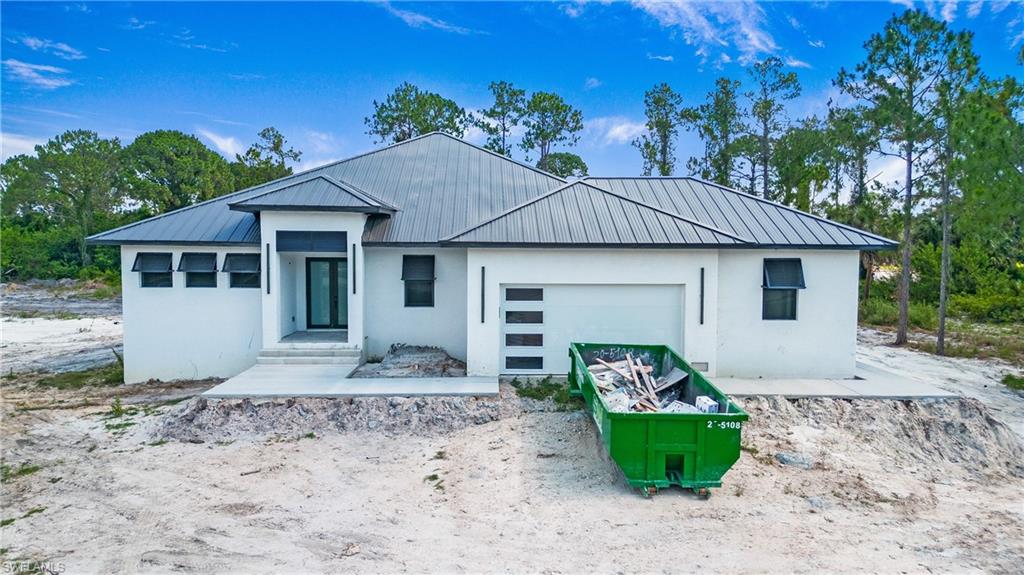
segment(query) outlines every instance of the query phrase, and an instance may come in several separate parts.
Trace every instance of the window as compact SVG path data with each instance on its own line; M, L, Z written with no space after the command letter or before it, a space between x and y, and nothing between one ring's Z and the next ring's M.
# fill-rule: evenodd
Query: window
M506 357L506 369L543 369L543 357Z
M217 255L214 253L183 253L179 261L178 272L185 272L185 284L186 288L190 288L217 287L217 265L216 267Z
M405 307L434 307L435 257L431 255L426 256L420 255L404 255L403 260L402 278L404 282L405 294Z
M511 324L543 324L543 311L506 311L506 323Z
M797 320L797 296L798 290L806 288L801 260L797 258L784 258L770 259L766 258L763 263L762 320Z
M172 270L172 253L143 253L137 254L131 271L140 272L140 285L145 288L168 287L173 287Z
M505 335L505 345L511 347L543 347L543 334L525 334L509 333Z
M229 273L229 285L233 288L259 288L261 279L260 266L260 254L227 254L225 257L223 271Z
M506 288L506 301L543 301L543 288Z

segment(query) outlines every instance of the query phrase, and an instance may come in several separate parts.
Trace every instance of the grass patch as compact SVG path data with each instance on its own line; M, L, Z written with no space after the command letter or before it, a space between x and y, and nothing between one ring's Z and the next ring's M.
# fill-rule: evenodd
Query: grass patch
M442 450L438 450L435 454L431 459L434 460L445 460L447 459L447 455L446 451Z
M36 385L63 390L74 390L86 387L113 386L122 385L124 378L123 367L120 362L83 371L58 373L39 379Z
M126 421L114 423L108 422L104 424L105 429L109 432L122 432L128 428L136 424L136 422L128 420L130 421Z
M44 512L47 509L44 507L37 507L31 509L22 516L21 519L24 519L36 514Z
M570 394L568 383L557 383L549 376L538 382L531 383L527 382L521 382L516 378L512 380L511 385L515 388L517 396L542 401L551 399L560 411L570 411L582 408L582 400Z
M6 465L0 465L0 483L6 483L17 478L33 474L41 470L43 466L28 464L22 464L16 468Z
M316 439L317 435L313 432L309 432L301 437L303 439Z
M14 518L10 518L6 519L0 520L0 527L5 527L14 523L17 520Z
M161 440L154 441L146 445L153 447L156 447L164 445L168 443L168 439L159 439Z
M32 319L36 318L45 319L70 320L80 319L84 317L79 314L65 310L44 311L38 310L13 310L5 313L10 317L22 319Z
M1002 383L1011 389L1019 391L1024 391L1024 376L1018 376L1011 374L1006 374L1002 379Z

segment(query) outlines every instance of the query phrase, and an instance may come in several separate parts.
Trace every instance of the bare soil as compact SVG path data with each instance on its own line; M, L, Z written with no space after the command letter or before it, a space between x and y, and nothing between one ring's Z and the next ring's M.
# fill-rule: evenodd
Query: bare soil
M604 453L589 416L580 411L556 412L553 404L520 399L506 385L499 400L467 402L456 408L449 397L406 401L395 406L383 398L359 409L383 424L371 431L343 407L319 405L316 400L266 402L178 400L211 384L166 386L121 386L119 410L97 397L88 407L18 410L16 397L3 399L4 466L39 466L40 470L5 481L1 497L4 519L15 520L2 528L4 560L34 560L76 572L280 573L285 572L658 572L696 569L712 572L1018 572L1024 557L1024 473L1021 440L976 400L917 402L751 399L742 402L750 414L740 460L707 502L676 488L646 500L630 489ZM782 465L778 454L799 454L808 465ZM82 390L61 396L62 406L82 397ZM357 422L348 429L332 412ZM264 427L274 417L284 423L278 428Z

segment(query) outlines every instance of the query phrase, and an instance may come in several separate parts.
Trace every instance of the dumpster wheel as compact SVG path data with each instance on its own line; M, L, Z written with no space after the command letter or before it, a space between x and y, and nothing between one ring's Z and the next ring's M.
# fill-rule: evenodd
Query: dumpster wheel
M705 487L699 488L694 488L694 492L700 500L708 500L711 494L709 489Z
M641 493L645 498L649 498L657 494L657 487L652 485L640 489Z

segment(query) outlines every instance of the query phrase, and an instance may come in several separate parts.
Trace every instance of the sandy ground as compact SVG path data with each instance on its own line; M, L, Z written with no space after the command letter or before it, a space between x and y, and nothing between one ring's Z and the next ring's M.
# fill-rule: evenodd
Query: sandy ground
M31 375L2 383L0 438L5 472L30 471L0 484L0 571L9 572L24 560L48 570L75 573L307 573L320 572L569 573L694 572L861 573L865 572L1022 573L1024 553L1024 394L1008 391L997 379L1014 368L1001 362L948 359L886 346L888 335L861 330L859 358L977 399L917 402L751 399L742 402L750 414L741 458L707 502L676 488L647 500L630 490L605 454L587 413L555 411L555 405L518 399L507 384L499 401L366 399L327 408L312 401L202 403L193 396L217 382L185 382L65 391L33 387ZM39 337L24 349L63 356L63 337ZM31 320L4 320L4 345L12 333L25 342ZM797 456L805 465L781 465L779 455ZM3 371L7 373L11 348L4 348ZM123 403L123 413L111 408L116 397Z
M1024 452L1019 439L975 400L908 402L754 399L743 402L752 419L744 429L745 452L709 501L672 488L647 501L628 488L603 453L588 415L524 409L505 386L503 418L451 432L344 432L288 428L288 434L239 434L163 442L166 429L194 410L194 399L167 405L161 400L199 390L170 387L160 394L145 385L119 389L130 415L111 417L108 396L92 408L12 410L31 395L25 390L4 398L4 465L40 464L40 471L10 480L2 487L3 518L16 520L1 530L6 560L36 560L74 572L300 573L309 572L676 572L1019 572L1024 556ZM807 458L809 469L779 464L777 453L798 453ZM232 418L223 425L246 428Z
M943 389L980 400L988 406L996 418L1010 426L1018 435L1024 438L1024 393L1012 390L1000 382L1006 373L1024 375L1024 370L998 359L976 359L943 357L889 345L893 339L893 334L868 328L861 328L858 333L858 360L874 364L900 375L932 384Z
M122 352L121 298L98 300L83 298L71 285L62 287L55 284L9 284L0 285L0 302L2 309L0 320L0 365L4 374L37 371L59 372L84 370L116 361L113 351Z

